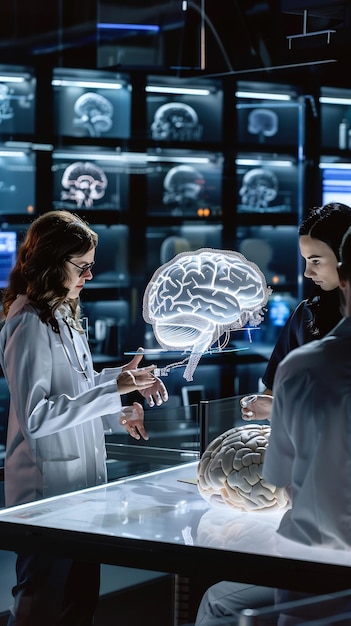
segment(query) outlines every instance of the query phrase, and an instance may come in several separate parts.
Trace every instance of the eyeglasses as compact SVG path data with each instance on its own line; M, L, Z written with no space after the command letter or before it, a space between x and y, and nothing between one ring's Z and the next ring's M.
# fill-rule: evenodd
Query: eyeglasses
M82 276L89 271L90 271L95 264L95 262L94 261L90 263L80 266L68 259L66 259L67 261L68 262L74 266L79 270L78 276L80 277Z

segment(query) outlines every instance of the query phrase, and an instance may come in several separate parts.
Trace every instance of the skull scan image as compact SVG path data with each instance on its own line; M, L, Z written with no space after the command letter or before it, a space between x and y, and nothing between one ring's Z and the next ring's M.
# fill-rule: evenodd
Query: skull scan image
M201 139L202 133L202 127L199 123L197 114L193 107L183 103L173 102L161 105L156 111L151 126L152 139L157 140L197 141Z
M76 116L73 121L74 124L84 127L88 132L91 137L98 137L107 132L112 128L112 121L114 109L110 101L105 97L93 92L89 92L80 96L76 101L74 105L74 112Z
M221 337L225 337L221 350L229 342L230 331L240 329L248 323L257 327L263 319L262 309L266 304L271 290L267 287L264 276L256 265L237 252L203 248L195 251L181 253L157 269L144 291L143 306L143 315L146 322L152 324L155 338L163 349L190 352L184 374L184 378L189 381L193 380L193 374L203 353L210 349Z
M250 424L233 428L225 432L210 443L200 459L197 470L197 483L199 492L205 500L216 506L225 506L248 511L269 508L283 508L288 504L288 500L285 489L268 484L262 477L263 462L266 449L269 442L270 425Z
M260 141L264 141L264 137L271 137L275 135L278 131L279 122L277 114L273 111L269 109L255 109L250 112L248 119L248 132L251 134L258 135Z
M277 177L274 172L266 168L254 168L245 173L242 179L242 184L239 193L242 205L255 209L266 208L270 203L276 199L278 193L279 185Z
M10 91L8 86L0 83L0 124L3 120L12 119L14 116L14 111L11 105L11 96Z
M90 162L74 162L67 167L64 172L62 178L61 183L65 190L61 192L61 200L70 200L76 203L77 208L85 207L92 208L94 201L103 198L108 184L107 178L103 170L95 164Z
M197 203L203 190L205 184L205 180L201 173L191 166L187 165L180 165L172 168L167 172L163 182L164 191L163 198L163 204L177 207L197 209Z

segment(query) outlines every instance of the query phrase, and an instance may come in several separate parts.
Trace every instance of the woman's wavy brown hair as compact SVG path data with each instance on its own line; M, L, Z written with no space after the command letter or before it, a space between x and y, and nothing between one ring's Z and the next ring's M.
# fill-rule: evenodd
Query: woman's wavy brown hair
M2 301L3 315L6 316L12 303L19 294L25 294L38 310L41 320L52 325L53 329L57 331L57 323L54 314L58 307L67 299L68 289L64 286L70 276L65 267L65 261L75 257L80 257L97 246L98 236L87 223L73 213L57 210L48 212L38 217L30 226L19 248L16 263L9 277L9 283L3 294ZM79 316L79 299L69 301L74 316Z

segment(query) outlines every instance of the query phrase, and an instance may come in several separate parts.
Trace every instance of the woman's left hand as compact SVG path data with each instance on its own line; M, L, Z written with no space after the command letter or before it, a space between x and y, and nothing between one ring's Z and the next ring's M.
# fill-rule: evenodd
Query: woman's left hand
M119 419L119 423L126 429L130 436L138 440L139 440L141 436L144 440L148 440L149 437L144 427L144 410L142 406L138 403L134 401L133 406L126 406L122 407L122 411L121 415Z

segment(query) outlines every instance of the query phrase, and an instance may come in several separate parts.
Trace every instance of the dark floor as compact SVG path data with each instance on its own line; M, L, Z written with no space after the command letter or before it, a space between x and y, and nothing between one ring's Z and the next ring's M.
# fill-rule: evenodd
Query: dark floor
M174 589L173 576L165 576L154 581L131 587L102 597L99 604L95 619L95 626L139 626L147 621L146 616L152 616L152 623L159 626L174 626L173 607Z
M95 626L136 626L148 622L149 617L152 617L152 624L159 626L176 626L190 622L186 583L183 579L175 592L175 581L173 575L164 575L157 579L124 589L101 597L95 619ZM0 626L7 626L8 614L0 614Z

